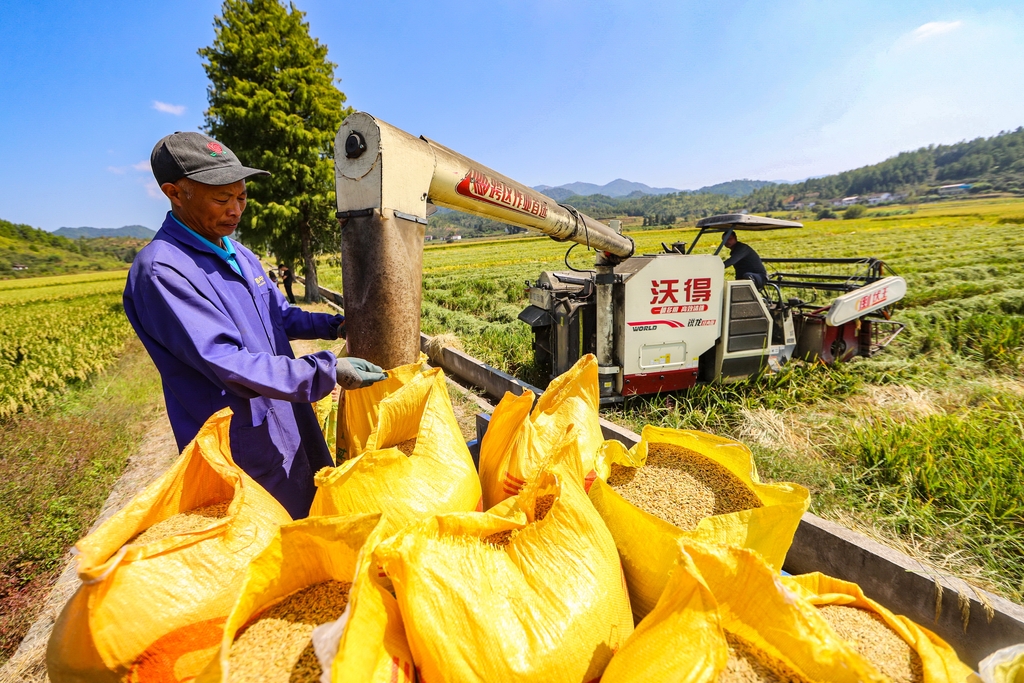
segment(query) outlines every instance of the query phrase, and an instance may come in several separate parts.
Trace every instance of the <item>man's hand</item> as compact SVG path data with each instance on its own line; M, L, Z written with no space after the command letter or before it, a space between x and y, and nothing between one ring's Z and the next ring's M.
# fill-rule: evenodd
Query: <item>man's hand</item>
M358 358L338 358L336 367L337 383L345 390L364 388L387 378L386 374L383 369L365 360Z

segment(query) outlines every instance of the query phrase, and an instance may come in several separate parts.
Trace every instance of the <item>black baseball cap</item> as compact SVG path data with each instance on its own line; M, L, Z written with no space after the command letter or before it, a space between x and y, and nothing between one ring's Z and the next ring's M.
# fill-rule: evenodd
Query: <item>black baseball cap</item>
M215 140L198 132L176 132L161 139L155 146L151 155L151 168L158 184L172 183L184 177L206 185L228 185L252 176L270 176L269 172L243 166L231 150Z

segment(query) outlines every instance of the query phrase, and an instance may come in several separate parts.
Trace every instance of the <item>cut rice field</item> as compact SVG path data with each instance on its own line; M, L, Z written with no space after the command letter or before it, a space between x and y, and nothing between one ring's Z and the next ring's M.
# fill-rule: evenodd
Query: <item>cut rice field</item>
M908 280L908 296L898 305L896 318L909 326L881 355L832 367L793 362L780 373L730 385L708 385L660 396L633 398L606 417L637 430L645 424L703 430L741 440L753 450L763 478L798 482L812 490L812 511L856 529L932 563L935 567L1020 602L1024 597L1024 367L1024 199L960 200L916 207L913 213L880 217L877 210L855 220L807 221L805 228L744 235L744 239L764 257L878 257ZM533 236L490 239L424 247L422 329L426 334L454 333L468 353L541 387L545 382L532 362L531 329L516 318L526 304L525 285L543 270L564 270L563 256L569 245ZM693 227L631 232L640 253L661 252L661 244L694 238ZM341 290L341 271L325 263L319 275L323 285ZM590 268L594 256L578 246L569 259L575 268ZM714 250L709 239L702 251Z

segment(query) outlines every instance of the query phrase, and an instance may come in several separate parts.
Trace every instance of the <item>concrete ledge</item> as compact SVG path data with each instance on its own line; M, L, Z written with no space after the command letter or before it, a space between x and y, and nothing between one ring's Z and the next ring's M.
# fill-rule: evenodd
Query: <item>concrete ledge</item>
M1003 647L1024 642L1024 608L1009 601L971 586L959 579L938 574L936 570L906 555L840 525L808 513L803 516L784 566L785 571L796 574L818 571L831 576L859 584L866 594L895 613L904 615L934 632L950 644L965 663L976 668L982 658ZM992 607L995 616L989 621L982 598ZM961 613L961 600L964 604L967 621L965 626ZM941 606L940 614L936 614L937 605Z
M495 400L500 400L507 391L519 396L528 389L539 395L541 390L470 356L461 351L445 347L441 352L440 365L445 372L484 391L486 395ZM431 337L421 333L420 338L420 348L425 354Z

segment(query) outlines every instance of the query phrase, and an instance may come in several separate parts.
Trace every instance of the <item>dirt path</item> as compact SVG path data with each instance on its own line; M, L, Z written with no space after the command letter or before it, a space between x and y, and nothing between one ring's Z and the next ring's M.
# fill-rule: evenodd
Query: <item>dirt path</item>
M45 649L54 623L67 601L74 593L79 583L75 569L75 562L69 553L66 565L47 598L40 615L28 632L18 649L0 670L0 683L37 683L49 680L45 668ZM89 530L91 532L120 509L146 486L165 472L178 455L177 449L166 414L161 407L160 415L151 422L137 453L130 457L124 473L113 487L97 519Z

